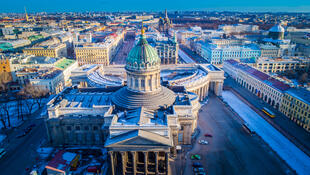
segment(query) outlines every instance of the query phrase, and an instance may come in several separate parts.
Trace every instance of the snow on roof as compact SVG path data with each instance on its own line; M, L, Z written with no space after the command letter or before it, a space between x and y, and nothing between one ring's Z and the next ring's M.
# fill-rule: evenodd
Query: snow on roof
M78 154L67 152L63 151L65 150L61 150L57 152L54 157L48 164L46 167L47 169L51 169L56 171L58 170L62 171L66 171L69 167L71 162L77 155Z
M281 91L289 90L290 86L272 77L267 74L262 72L247 65L243 64L240 63L235 60L226 60L225 62L230 64L236 68L248 73L249 74L253 77L254 77L265 83L270 86L275 88Z

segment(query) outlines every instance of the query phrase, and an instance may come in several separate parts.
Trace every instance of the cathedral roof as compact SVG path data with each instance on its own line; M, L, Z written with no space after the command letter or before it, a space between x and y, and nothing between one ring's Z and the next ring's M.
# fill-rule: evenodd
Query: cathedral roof
M145 70L155 68L159 68L161 60L157 54L156 50L150 45L148 43L144 35L144 34L143 30L139 41L134 48L130 51L128 56L126 60L126 67L127 69L136 70Z
M280 24L276 24L276 25L272 27L269 31L270 32L280 32L284 33L285 31L285 30Z

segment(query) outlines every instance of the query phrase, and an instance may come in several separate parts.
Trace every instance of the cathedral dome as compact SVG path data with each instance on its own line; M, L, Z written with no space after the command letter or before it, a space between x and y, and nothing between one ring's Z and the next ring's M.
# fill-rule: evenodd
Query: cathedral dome
M161 60L160 59L156 51L153 47L149 45L144 35L142 34L139 41L134 48L130 51L128 56L126 60L126 69L133 70L144 70L155 69L155 68L159 69Z
M284 33L285 31L285 30L280 24L276 24L276 25L272 27L269 31L270 32L275 32Z

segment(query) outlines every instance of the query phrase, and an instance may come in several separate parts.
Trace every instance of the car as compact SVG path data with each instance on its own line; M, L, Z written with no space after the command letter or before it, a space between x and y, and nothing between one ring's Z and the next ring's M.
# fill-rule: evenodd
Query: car
M193 175L206 175L206 173L204 172L198 172Z
M25 136L27 133L24 132L19 134L16 136L16 138L20 138Z
M24 129L24 131L26 134L30 132L32 129L31 127L26 127L28 128Z
M208 143L208 141L204 140L199 140L199 142L198 143L203 145L207 145Z
M192 167L197 167L195 168L202 167L202 164L199 162L194 162L192 165Z
M3 158L6 153L7 152L3 149L5 148L0 148L0 159Z
M210 134L207 133L203 135L206 137L214 137Z
M193 155L191 155L191 159L194 160L200 160L201 158L201 156L197 154Z
M34 126L35 128L36 124L32 124L27 127L29 127L33 128Z

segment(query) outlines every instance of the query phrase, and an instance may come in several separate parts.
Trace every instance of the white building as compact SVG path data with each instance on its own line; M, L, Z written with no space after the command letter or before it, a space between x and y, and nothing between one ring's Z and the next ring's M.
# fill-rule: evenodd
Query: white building
M248 25L240 24L237 24L233 25L221 25L217 28L220 30L222 30L226 33L234 33L251 32L258 32L259 30L259 26L255 25Z
M47 90L52 94L56 94L62 91L64 87L65 83L64 78L63 71L58 69L48 68L49 69L39 71L37 76L32 79L29 79L30 84L35 85Z
M278 110L281 105L284 93L284 91L289 90L290 86L272 77L267 74L260 71L249 66L245 64L242 64L234 60L228 60L224 62L223 69L230 76L237 82L242 86L246 88L254 94Z
M225 60L234 59L257 58L260 56L261 52L259 48L254 45L246 46L240 46L222 47L210 44L203 44L201 47L201 56L205 58L209 63L214 64L222 64Z

